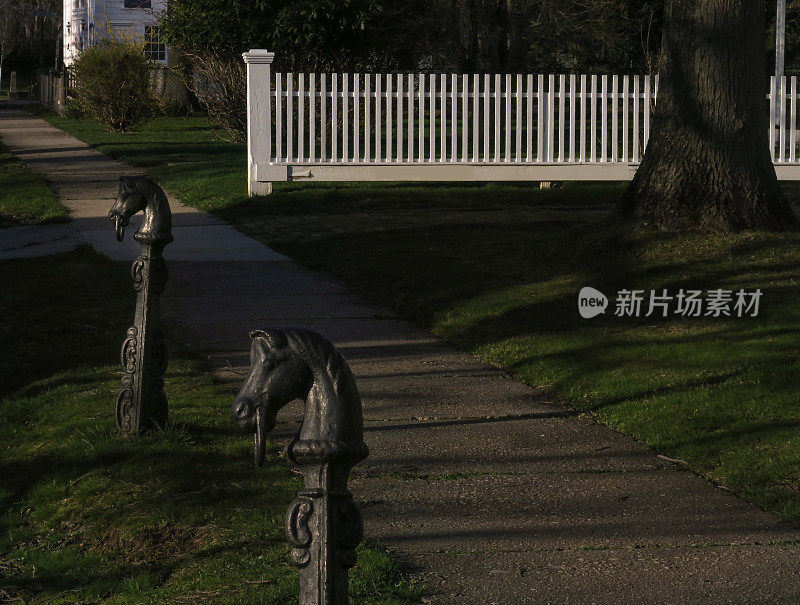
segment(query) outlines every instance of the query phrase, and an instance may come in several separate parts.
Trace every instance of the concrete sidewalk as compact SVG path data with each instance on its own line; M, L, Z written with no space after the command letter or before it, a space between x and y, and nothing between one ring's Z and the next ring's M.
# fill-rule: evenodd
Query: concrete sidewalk
M800 532L682 468L645 451L633 441L570 411L545 396L358 299L341 284L310 272L223 223L171 201L176 217L175 242L166 248L171 280L161 303L178 339L204 353L236 387L247 362L248 330L270 326L300 326L315 329L335 342L350 362L362 392L369 458L354 470L351 488L364 513L366 535L394 553L427 588L426 600L445 603L645 603L800 602ZM71 225L35 229L0 231L4 254L36 252L24 239L61 241L67 233L118 260L132 260L138 252L128 233L125 245L117 243L105 216L115 194L117 175L136 173L22 111L0 111L0 139L30 166L45 175L76 218ZM295 403L282 416L275 436L288 441L301 414Z

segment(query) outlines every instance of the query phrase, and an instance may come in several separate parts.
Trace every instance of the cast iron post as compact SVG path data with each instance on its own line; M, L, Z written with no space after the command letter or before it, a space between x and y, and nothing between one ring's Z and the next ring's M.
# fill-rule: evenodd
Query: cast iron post
M160 296L164 291L168 276L166 264L163 258L163 248L173 240L171 233L171 215L165 193L152 181L143 177L121 177L118 198L108 215L117 228L117 239L121 241L129 218L141 209L145 212L143 225L133 238L141 245L140 255L132 265L131 274L137 297L133 325L129 328L120 353L123 371L122 386L116 405L116 419L119 430L127 434L139 434L150 428L165 425L168 415L168 406L164 388L163 374L168 364L168 356L160 324Z
M363 525L360 512L347 489L349 473L353 463L320 460L300 463L304 478L305 487L289 507L286 522L286 536L293 548L291 555L292 561L300 570L300 605L339 605L348 603L348 571L356 562L356 549L363 536Z

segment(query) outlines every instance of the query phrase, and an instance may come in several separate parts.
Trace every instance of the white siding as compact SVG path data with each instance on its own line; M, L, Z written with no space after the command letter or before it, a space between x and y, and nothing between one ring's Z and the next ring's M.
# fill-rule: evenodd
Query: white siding
M89 45L95 40L106 35L111 31L123 32L128 35L144 36L145 26L157 25L159 17L166 8L166 0L151 0L151 8L125 8L123 0L64 0L63 53L65 65L70 66L80 49Z

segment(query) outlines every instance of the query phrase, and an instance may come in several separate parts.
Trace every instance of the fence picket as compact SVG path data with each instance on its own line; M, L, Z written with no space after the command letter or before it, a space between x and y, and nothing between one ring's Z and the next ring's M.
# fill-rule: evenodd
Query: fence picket
M521 74L517 74L516 81L515 124L515 161L519 163L522 157L522 128L523 124L522 119L522 115L523 82Z
M469 76L466 74L462 74L461 93L461 110L462 114L461 125L461 162L468 162L469 125L468 112L469 101L468 96L468 90Z
M796 118L797 82L796 76L792 76L791 79L790 115L790 128L789 139L790 143L789 154L789 162L796 162L796 133L797 123Z
M619 136L619 105L618 101L619 95L619 79L618 75L612 75L612 88L611 99L612 103L611 116L611 132L612 136L611 143L611 162L617 162L619 158L619 146L618 142Z
M597 161L596 151L597 149L597 74L592 74L590 81L591 90L590 97L590 152L589 161L593 162Z
M574 163L575 156L576 112L576 78L575 74L570 74L569 85L570 116L569 123L569 161Z
M440 153L439 162L446 162L447 150L447 80L445 74L441 74L440 79Z
M286 117L287 135L287 162L293 158L294 145L293 147L294 132L293 128L294 122L294 73L288 73L286 85L287 91L287 113Z
M504 156L504 162L511 162L511 136L512 92L511 87L512 81L511 74L506 74L505 81L505 89L503 97L505 106L505 133Z
M298 76L298 152L297 156L299 162L305 160L305 151L304 147L305 139L305 74L301 72Z
M339 102L338 85L338 75L333 72L331 83L331 113L332 135L332 150L331 155L333 163L339 160L338 123Z
M537 90L537 161L540 162L546 161L546 141L545 137L546 129L546 107L544 89L544 75L540 74L538 77Z
M473 128L472 139L472 152L473 162L478 162L479 156L479 143L480 121L480 106L479 102L480 86L480 78L478 74L473 74L472 105Z
M396 150L396 162L402 162L403 154L403 82L401 74L397 74L396 90L397 106L396 112L397 114Z
M632 162L638 163L639 159L639 139L640 117L640 85L639 76L635 75L633 79L633 127Z
M451 107L450 118L451 122L449 131L450 139L450 161L454 163L457 159L457 130L458 126L457 111L457 74L451 74L451 89L450 93Z
M271 73L267 71L266 87L267 85L267 92L265 100L265 115L268 122L266 126L267 133L264 150L267 161L272 163L273 159L273 150L272 143L274 139L273 131L274 121L272 113L272 88ZM68 87L69 89L70 74L67 77ZM40 82L43 83L44 76L40 76ZM40 86L40 97L42 91Z
M564 74L560 74L559 77L559 124L558 128L559 132L558 157L558 162L563 162L565 157L565 134L566 112L566 102L567 98L566 93L566 78Z
M780 84L780 89L779 94L780 98L779 129L779 146L778 161L783 163L786 144L786 77L781 75Z
M415 114L414 107L414 78L412 74L408 74L407 78L408 96L407 120L408 124L407 159L408 163L413 162L414 158L414 118Z
M316 160L316 83L316 73L311 73L309 83L309 138L308 142L309 148L309 162L315 162Z
M497 162L500 161L501 125L501 107L500 103L501 89L501 77L499 73L495 75L493 99L494 101L494 146L493 161Z
M364 99L364 112L365 116L364 135L364 161L371 161L371 142L372 138L371 131L371 114L372 96L371 85L372 79L371 74L365 74L364 78L365 82Z
M644 80L644 110L643 139L642 144L643 154L646 149L649 140L650 128L651 95L651 79L650 75L645 75Z
M382 87L382 74L375 74L375 113L374 118L375 130L374 157L376 162L380 162L382 155L381 149L382 133L382 114L381 109Z
M659 74L656 74L654 78L653 102L653 107L655 108L657 104L657 99L659 83Z
M342 160L346 162L350 158L349 145L349 74L345 73L342 77L342 118L343 122L342 133Z
M353 161L357 163L360 159L360 135L361 131L360 122L361 89L360 74L357 73L353 75Z
M279 161L283 161L283 147L282 143L283 135L283 131L282 122L283 118L282 95L282 73L276 73L276 115L275 119L276 125L276 157Z
M393 85L392 76L387 74L386 79L386 91L385 95L386 99L386 109L385 120L386 126L385 143L385 160L387 163L392 161L392 141L393 119Z
M321 76L321 99L320 120L321 142L321 160L326 161L328 157L327 150L327 134L328 130L327 125L327 105L328 101L327 82L327 74L323 73Z
M554 157L555 133L555 76L551 74L548 81L547 120L547 161L552 162Z
M490 78L489 74L485 74L484 78L483 97L483 162L489 162L489 110Z
M424 75L418 73L418 83L419 87L418 96L419 100L418 137L418 161L423 162L425 158L424 133L425 129L425 84Z
M528 74L526 80L526 92L527 96L526 113L526 162L532 162L533 154L532 144L533 140L533 75Z
M580 163L583 164L586 160L586 93L587 95L586 86L586 73L581 76L581 90L580 94L581 98L581 152L579 158Z
M607 162L607 112L608 108L607 97L608 92L607 85L607 75L605 74L601 76L601 147L600 162Z
M434 74L430 74L429 79L429 156L428 160L432 162L436 160L436 118L435 114L436 110L436 78Z
M629 104L630 80L628 75L623 75L622 107L622 161L627 163L629 156L629 125L630 121L629 112Z

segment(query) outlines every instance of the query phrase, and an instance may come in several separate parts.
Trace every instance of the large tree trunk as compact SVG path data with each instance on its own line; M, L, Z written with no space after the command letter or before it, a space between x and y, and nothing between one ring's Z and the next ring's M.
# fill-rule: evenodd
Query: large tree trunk
M797 227L797 220L781 191L770 156L768 140L769 119L766 99L765 30L765 0L666 0L657 107L654 114L650 140L642 162L623 200L623 213L640 223L664 230L692 229L734 231L751 228L784 229Z

